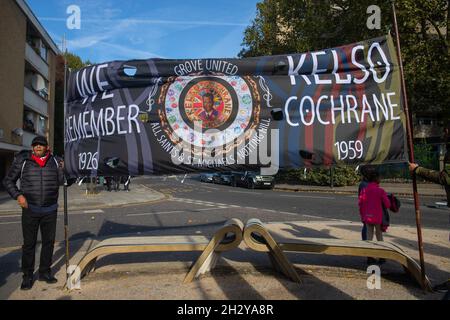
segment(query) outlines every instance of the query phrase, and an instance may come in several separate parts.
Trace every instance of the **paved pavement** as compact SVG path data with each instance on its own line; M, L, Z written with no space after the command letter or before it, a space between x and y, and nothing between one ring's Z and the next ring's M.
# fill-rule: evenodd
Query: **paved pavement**
M182 280L190 265L199 254L189 253L165 253L117 255L101 258L97 264L97 270L82 281L82 290L69 292L61 290L64 279L64 252L61 222L59 218L54 269L60 282L53 286L37 282L31 291L25 293L17 289L20 284L20 211L14 201L4 199L0 196L0 299L373 299L440 299L443 293L424 294L396 263L390 262L382 266L382 289L369 291L366 286L367 277L365 259L307 254L288 254L302 276L303 284L298 286L272 271L267 255L247 250L244 244L234 251L225 253L216 270L191 284L183 285ZM93 196L86 196L82 187L69 187L70 228L72 264L84 254L94 239L127 234L144 235L202 234L209 237L227 218L236 217L244 221L255 216L269 224L271 231L281 237L329 237L351 239L359 239L361 226L353 207L355 194L315 192L274 190L253 190L201 183L192 179L168 179L157 177L144 177L133 181L131 192L104 192ZM423 234L427 274L435 285L450 277L450 257L447 209L427 207L443 198L442 194L435 198L425 198L423 207L424 225ZM414 211L411 200L404 198L401 215L395 217L386 239L400 246L418 261L416 230L414 224Z

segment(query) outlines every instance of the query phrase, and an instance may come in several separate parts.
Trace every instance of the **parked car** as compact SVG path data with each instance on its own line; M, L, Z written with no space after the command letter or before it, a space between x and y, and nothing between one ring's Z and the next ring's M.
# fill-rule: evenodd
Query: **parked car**
M262 175L256 172L250 171L243 172L234 172L233 175L232 186L242 186L246 187L250 189L261 188L266 188L273 189L275 184L275 180L273 176L266 175Z
M218 184L220 184L220 173L213 173L212 179L213 181L213 183Z
M227 185L232 185L233 177L233 176L232 172L221 172L217 174L215 183Z
M215 174L211 173L202 173L200 176L200 181L203 182L208 182L213 183L213 175Z

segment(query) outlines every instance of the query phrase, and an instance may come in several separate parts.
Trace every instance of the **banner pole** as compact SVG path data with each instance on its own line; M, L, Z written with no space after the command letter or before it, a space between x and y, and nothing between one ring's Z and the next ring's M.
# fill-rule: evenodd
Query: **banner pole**
M400 42L399 35L395 4L395 0L391 1L392 6L396 39L397 54L399 62L401 85L402 92L405 108L407 131L407 137L409 149L409 162L414 163L413 134L411 116L408 103L402 60ZM421 221L421 216L419 199L417 185L416 175L413 172L412 176L414 200L416 225L418 238L419 255L420 259L421 273L422 287L425 291L427 288L424 254L423 249L423 245Z
M70 258L69 248L68 227L68 214L67 193L67 189L68 185L66 177L64 179L63 195L64 197L64 227L65 249L66 275L66 285L68 278L68 273ZM64 135L63 133L64 139L65 143L65 132L66 126L65 128L66 108L66 81L67 65L66 54L67 52L65 35L64 33L63 40L63 46L64 72L63 90L64 110Z

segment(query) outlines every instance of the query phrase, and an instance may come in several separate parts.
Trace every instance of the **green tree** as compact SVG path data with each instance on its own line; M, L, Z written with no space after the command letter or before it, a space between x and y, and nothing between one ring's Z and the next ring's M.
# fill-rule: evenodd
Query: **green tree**
M333 47L384 35L389 32L394 33L391 4L390 0L265 0L257 4L257 15L245 32L240 57L296 53ZM445 119L450 119L450 78L449 73L450 67L449 22L450 0L401 0L396 4L409 104L413 112L439 113ZM371 30L365 25L369 16L367 9L370 5L378 5L381 10L381 30Z

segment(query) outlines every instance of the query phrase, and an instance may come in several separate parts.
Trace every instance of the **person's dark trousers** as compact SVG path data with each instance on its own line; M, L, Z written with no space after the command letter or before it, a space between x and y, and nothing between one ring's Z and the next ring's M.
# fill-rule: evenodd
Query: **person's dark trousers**
M365 240L363 241L367 240L367 227L365 223L363 223L363 227L361 233L362 240Z
M32 276L34 271L35 259L35 251L37 240L38 231L40 228L42 244L40 259L39 273L42 274L49 273L51 270L52 259L53 255L56 229L57 216L56 211L52 213L47 213L44 215L39 215L31 214L28 209L23 209L22 218L23 243L22 250L22 272L27 276Z

